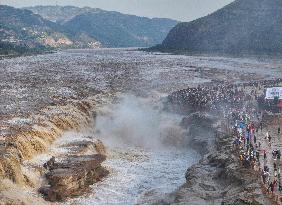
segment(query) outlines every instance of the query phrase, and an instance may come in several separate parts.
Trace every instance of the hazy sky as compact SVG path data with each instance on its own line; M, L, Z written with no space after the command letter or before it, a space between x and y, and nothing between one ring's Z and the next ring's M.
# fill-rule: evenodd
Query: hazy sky
M109 10L119 11L123 13L139 15L139 16L156 17L166 17L175 19L183 21L189 21L208 14L216 10L233 1L234 0L0 0L1 4L12 5L10 6L20 7L38 5L71 5L83 7L83 6L87 6Z

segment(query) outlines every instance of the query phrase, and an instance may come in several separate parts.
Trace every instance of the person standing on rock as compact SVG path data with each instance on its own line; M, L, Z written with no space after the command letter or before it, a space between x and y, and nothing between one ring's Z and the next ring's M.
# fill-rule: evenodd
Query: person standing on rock
M281 192L282 190L282 186L281 181L279 181L278 188L279 192Z
M260 155L258 151L256 151L256 156L258 163L260 160Z
M266 172L262 170L262 176L263 182L265 185L266 181Z
M271 189L272 195L274 192L275 187L276 183L276 180L274 179L271 185Z
M270 175L269 171L266 171L266 181L269 182L270 180Z
M271 193L269 192L272 191L272 182L270 182L268 186L267 193Z
M277 165L274 161L273 168L274 166L274 171L278 172L277 171Z
M265 139L268 139L269 137L269 132L267 130L265 137Z
M280 135L280 131L281 131L279 126L278 129L278 135Z

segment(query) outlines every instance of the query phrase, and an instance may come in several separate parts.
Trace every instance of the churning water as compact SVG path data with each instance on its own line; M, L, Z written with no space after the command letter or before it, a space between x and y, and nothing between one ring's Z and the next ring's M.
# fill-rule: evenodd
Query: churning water
M127 95L122 97L119 103L105 108L97 118L96 123L95 136L102 140L108 148L108 159L102 164L110 171L110 175L100 182L92 186L92 193L79 198L69 200L66 204L83 204L87 205L92 204L142 204L151 203L158 199L163 198L165 194L170 193L185 182L185 172L187 168L198 161L200 157L195 150L177 146L177 141L185 139L185 131L178 125L181 119L181 116L170 114L161 110L161 102L156 102L152 99L138 98L134 96ZM169 144L165 142L175 140L176 144ZM168 140L168 138L176 138L172 140ZM177 132L179 136L175 136Z
M136 148L117 148L112 150L111 151L110 156L104 164L111 172L110 176L103 181L92 186L93 193L84 197L74 199L68 202L70 204L76 202L75 204L83 204L87 205L94 204L144 204L153 202L158 199L163 197L165 193L170 193L185 182L184 174L187 168L197 161L200 157L193 151L183 151L175 149L165 150L155 150Z

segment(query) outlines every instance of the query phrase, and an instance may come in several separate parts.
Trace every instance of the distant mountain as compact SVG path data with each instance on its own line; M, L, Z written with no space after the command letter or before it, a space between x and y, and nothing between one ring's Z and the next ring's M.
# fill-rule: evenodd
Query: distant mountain
M180 23L171 30L162 44L155 47L152 49L163 51L177 51L197 53L216 53L239 54L261 54L282 53L282 0L235 0L234 2L215 12L207 16L188 23Z
M107 47L143 47L150 46L161 43L168 33L170 29L174 27L178 22L174 20L167 19L153 18L154 19L123 14L118 12L106 11L99 9L93 9L88 7L80 8L69 6L64 7L58 6L39 6L35 7L26 8L32 11L51 21L59 23L70 31L74 35L78 35L78 33L82 33L101 42L102 46Z
M93 8L87 7L81 8L73 6L36 6L32 7L26 7L23 9L27 9L32 11L33 13L38 14L44 18L50 21L62 24L67 21L70 20L76 16L82 14L89 12L101 12L102 10L97 8Z
M109 47L141 47L150 46L161 43L171 28L177 24L177 21L166 19L160 19L156 18L152 19L123 14L116 12L104 11L100 9L93 9L88 7L82 8L68 6L64 7L56 6L40 6L22 9L12 8L14 7L0 5L0 40L0 55L35 53L51 50L55 48L86 48Z
M66 48L89 47L98 46L99 44L95 39L83 34L78 32L74 35L72 32L60 25L53 22L47 20L36 14L35 14L28 10L22 9L17 9L12 7L6 6L0 6L0 16L6 18L0 18L0 46L1 44L0 55L11 53L20 53L29 51L36 52L40 50L48 50L52 48Z

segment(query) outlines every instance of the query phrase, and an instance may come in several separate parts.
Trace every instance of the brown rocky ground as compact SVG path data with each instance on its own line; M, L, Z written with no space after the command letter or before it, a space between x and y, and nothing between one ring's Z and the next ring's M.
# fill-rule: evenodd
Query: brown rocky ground
M270 169L269 174L270 172L270 178L273 179L274 175L274 169L273 164L276 163L278 168L282 169L282 166L280 161L276 159L274 159L272 155L272 151L277 149L281 151L282 149L282 139L281 134L282 133L278 134L278 127L282 128L281 127L282 118L281 113L275 113L277 114L269 113L270 112L263 114L263 130L259 129L258 133L256 134L257 138L258 141L261 142L261 150L266 150L267 159L265 161L261 166L267 165ZM265 191L268 189L267 185L263 185L262 187L268 197L274 200L276 204L282 204L282 195L280 191L279 191L277 187L274 191L274 194L269 194ZM271 141L271 145L269 145L269 142L267 138L266 140L266 134L268 131L272 138ZM261 182L262 184L262 178L261 180L260 178ZM263 167L260 168L263 169Z

